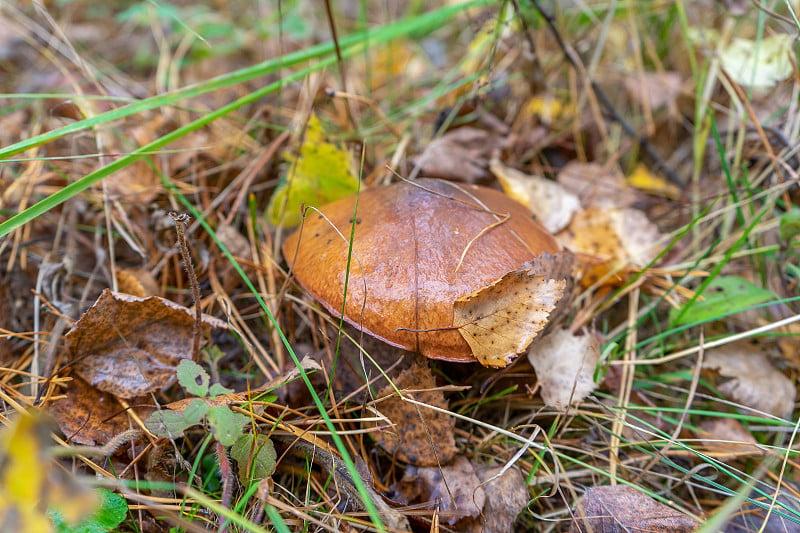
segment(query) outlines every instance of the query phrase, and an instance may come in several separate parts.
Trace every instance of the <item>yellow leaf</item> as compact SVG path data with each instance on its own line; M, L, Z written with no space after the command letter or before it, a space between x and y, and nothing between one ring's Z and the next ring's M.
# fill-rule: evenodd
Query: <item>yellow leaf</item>
M0 431L0 531L25 531L31 533L48 533L55 530L47 514L48 509L58 509L68 523L74 523L97 507L98 502L95 494L66 479L52 468L49 447L52 442L50 438L50 426L41 415L22 414L9 426Z
M359 191L359 180L352 168L349 153L343 148L325 140L325 133L317 117L313 113L309 119L299 155L284 155L289 165L288 171L272 196L267 209L268 220L275 225L281 224L285 227L293 227L300 224L302 217L301 206L311 206L318 207Z
M651 173L643 164L639 163L627 178L628 184L638 189L651 193L660 195L667 198L676 199L680 197L681 192L678 187L662 178Z

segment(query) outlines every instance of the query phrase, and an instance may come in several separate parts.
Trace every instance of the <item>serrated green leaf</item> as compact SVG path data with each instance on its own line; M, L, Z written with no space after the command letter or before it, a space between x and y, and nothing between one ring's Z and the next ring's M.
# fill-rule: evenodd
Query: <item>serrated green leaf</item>
M352 168L350 155L347 150L325 140L325 133L316 115L311 114L307 125L299 155L286 155L285 158L289 164L287 173L271 197L266 213L269 220L273 225L281 224L285 227L294 227L301 223L301 205L308 205L317 207L357 192L359 188L359 180Z
M711 282L702 294L702 299L697 299L687 307L670 310L670 321L672 326L676 326L699 322L705 322L717 319L733 313L745 310L751 307L778 298L773 292L758 286L743 278L736 276L722 276Z
M209 395L212 397L219 396L225 394L229 394L234 392L233 390L223 386L220 384L215 383L210 387L209 391Z
M189 359L182 359L177 368L177 376L179 384L190 394L201 397L205 397L208 393L210 380L209 374L197 363Z
M155 412L145 420L145 426L150 432L159 437L166 438L179 438L187 428L200 423L209 411L208 405L203 401L199 399L195 399L189 403L183 411L160 410Z
M125 518L128 511L128 505L124 498L106 489L100 488L96 489L99 498L100 506L91 516L74 525L67 524L59 512L52 510L48 512L55 530L59 533L105 533L116 530Z
M225 406L216 406L209 408L207 415L208 422L214 432L215 439L224 446L232 446L243 433L243 428L250 420L250 418L240 413L231 411L229 407Z
M230 452L232 458L237 462L240 481L246 486L271 476L275 468L277 455L272 441L264 435L246 434L237 439Z
M785 213L780 217L779 230L779 236L781 240L785 242L789 241L798 235L800 235L800 209L796 208L792 208L791 210Z

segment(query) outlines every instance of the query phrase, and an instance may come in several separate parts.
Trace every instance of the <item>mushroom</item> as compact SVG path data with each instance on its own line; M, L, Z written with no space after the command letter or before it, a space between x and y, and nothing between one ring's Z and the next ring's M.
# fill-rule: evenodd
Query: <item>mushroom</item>
M310 213L299 230L286 239L281 249L300 285L332 314L345 320L360 330L391 345L436 359L463 362L478 361L485 366L504 367L524 351L560 308L569 292L572 255L561 247L525 207L496 190L473 185L462 185L431 178L371 188L358 195L338 200Z

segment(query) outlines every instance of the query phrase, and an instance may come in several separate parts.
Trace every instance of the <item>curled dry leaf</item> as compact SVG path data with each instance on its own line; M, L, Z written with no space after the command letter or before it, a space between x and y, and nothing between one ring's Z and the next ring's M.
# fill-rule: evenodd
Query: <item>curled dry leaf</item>
M570 287L568 282L571 260L566 254L543 254L535 265L531 264L529 268L511 272L493 283L457 300L454 306L454 324L470 346L474 355L481 364L488 367L505 367L520 353L524 351L545 327ZM539 273L549 271L548 277ZM549 266L541 268L545 261Z
M459 185L439 180L422 179L367 190L358 197L350 197L325 206L322 210L325 216L316 214L308 218L301 229L285 241L283 252L301 285L337 317L344 307L344 318L358 329L394 346L433 358L472 363L476 358L460 327L455 325L455 305L458 300L493 285L510 273L521 272L534 279L569 281L572 255L564 251L544 228L534 221L526 208L499 192L478 186ZM566 299L566 291L556 298L554 289L559 283L537 283L552 293L544 298L559 307ZM498 338L504 346L521 347L533 337L524 329L525 340ZM506 355L482 359L499 365L511 359ZM354 225L354 238L352 244L346 239Z
M718 388L723 394L747 407L779 417L787 417L791 415L796 397L796 390L790 379L775 369L767 356L755 345L745 341L741 341L708 351L704 356L703 369L716 370L726 381L719 383Z
M595 389L596 385L593 379L594 372L600 356L599 343L595 336L589 333L580 336L572 334L568 329L554 331L544 336L528 353L528 359L535 370L542 397L546 405L565 410L569 405L579 403Z
M695 520L666 505L658 502L632 487L625 485L589 487L582 498L578 501L570 531L574 533L632 531L668 531L672 533L693 532L698 525Z
M483 509L486 501L486 490L482 487L473 464L463 456L458 456L452 464L440 467L408 467L397 488L409 503L426 503L437 510L442 522L452 525L464 518L477 518Z
M100 390L125 399L134 398L160 389L174 383L176 368L181 359L191 358L194 315L192 310L160 297L139 298L105 289L93 306L86 311L65 336L73 367L79 376ZM203 328L227 328L226 322L203 314Z
M404 401L396 395L394 387L388 385L378 395L375 407L393 426L384 428L385 422L367 423L368 427L375 427L379 430L371 433L381 447L401 461L418 466L432 466L449 462L457 452L454 436L456 419L441 412ZM441 390L424 390L436 388L435 379L429 367L419 364L415 364L404 371L394 380L395 386L405 394L420 402L442 409L447 409L448 405Z
M512 198L526 206L535 214L536 220L552 233L556 233L566 227L581 205L577 195L567 190L559 183L539 176L525 174L501 163L497 158L493 158L490 167L493 173L498 179L506 193Z

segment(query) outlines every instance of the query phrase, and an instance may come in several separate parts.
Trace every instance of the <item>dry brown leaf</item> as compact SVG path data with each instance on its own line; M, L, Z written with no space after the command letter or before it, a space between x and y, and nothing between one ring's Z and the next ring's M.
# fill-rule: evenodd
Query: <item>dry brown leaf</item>
M408 467L400 484L407 486L404 492L414 494L413 502L427 502L438 511L441 521L446 524L451 525L466 517L477 518L483 509L486 501L486 493L472 463L463 456L458 456L452 464L441 467Z
M741 422L732 418L714 418L700 423L696 434L702 441L704 453L720 454L730 458L764 454L764 450L759 446L757 441Z
M623 77L623 84L630 100L653 111L666 107L672 112L677 112L677 100L681 93L682 83L680 74L676 72L644 72L637 75Z
M65 336L74 370L92 386L124 399L135 398L173 384L176 376L176 368L181 359L191 358L194 315L192 310L158 297L139 298L106 289ZM227 328L225 322L203 314L203 325L207 328Z
M564 166L559 172L556 180L567 190L577 195L583 207L587 207L622 208L630 206L636 199L636 194L630 188L621 172L614 167L610 168L594 163L581 163L573 161Z
M716 370L723 378L731 378L718 384L718 388L723 394L747 407L779 417L787 417L791 415L796 397L796 390L791 380L783 374L775 369L767 356L757 346L746 341L740 341L706 352L702 368L709 370Z
M437 139L433 140L419 157L416 162L424 176L462 181L469 183L487 179L489 175L488 169L491 153L497 146L498 140L489 132L482 129L463 127L451 131Z
M632 487L625 485L589 487L583 496L577 503L570 531L574 533L607 533L627 531L653 531L679 533L693 531L699 524L693 519L668 506L658 502Z
M474 355L482 365L490 367L505 367L520 353L524 351L544 328L568 289L567 277L550 278L537 274L534 267L509 273L499 280L456 301L454 305L454 325L470 346Z
M121 405L112 395L98 390L79 377L75 377L66 384L65 397L48 404L48 412L56 421L61 431L70 443L91 446L104 446L114 437L125 431L137 428ZM132 408L141 419L146 418L154 409L143 405L143 401L135 401L136 407Z
M504 466L494 467L477 467L476 472L486 496L486 502L481 516L469 522L468 526L463 529L470 533L504 533L513 531L517 516L525 509L530 497L525 479L520 470L515 467L509 468L503 472Z
M505 192L511 197L529 208L537 221L552 233L556 233L566 227L580 206L580 201L576 195L568 191L560 183L538 176L525 174L501 163L497 158L492 158L490 166L492 173L497 177Z
M565 410L570 404L578 404L596 388L593 378L594 372L600 356L599 343L594 335L588 334L580 336L572 334L569 330L563 329L554 331L544 336L528 353L528 358L537 375L537 386L541 387L542 398L547 405Z
M455 419L443 413L404 401L396 395L394 388L387 386L378 394L378 398L389 398L376 401L375 408L393 425L389 428L380 428L386 423L369 422L367 426L382 429L371 433L381 447L400 461L419 466L430 466L449 462L457 452L454 439ZM398 389L412 389L403 393L420 402L446 410L448 406L442 390L424 390L436 388L435 379L428 365L414 364L399 375L393 382Z

